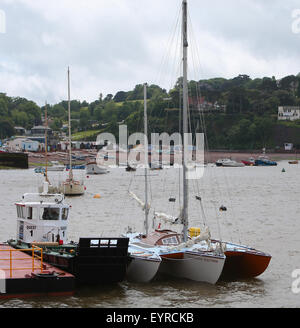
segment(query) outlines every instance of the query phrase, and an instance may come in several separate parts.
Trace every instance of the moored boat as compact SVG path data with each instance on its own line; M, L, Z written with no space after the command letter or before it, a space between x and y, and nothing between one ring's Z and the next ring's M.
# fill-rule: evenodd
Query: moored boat
M109 169L108 171L107 167L98 165L96 162L90 162L86 164L86 172L87 174L96 175L106 174L109 173Z
M69 167L66 168L69 170L68 178L65 181L61 182L59 187L60 193L62 193L67 196L79 196L84 194L86 189L84 185L83 179L81 180L75 178L73 173L72 154L72 148L71 127L71 110L70 89L70 71L68 67L68 108L69 136ZM85 170L85 165L84 168Z
M226 260L220 279L225 280L248 279L254 278L259 276L265 272L268 267L271 260L271 255L261 251L246 246L230 243L222 243L224 244ZM219 241L211 241L214 243L219 243Z
M247 166L256 166L255 159L252 157L247 160L242 160L241 162Z
M230 159L221 159L216 162L216 165L219 167L244 167L245 165L244 163L240 163L234 160Z
M273 161L269 159L266 155L261 155L263 156L259 156L257 160L255 160L255 165L258 166L276 166L278 165L276 161Z
M188 169L186 151L188 128L188 98L187 75L188 43L187 36L187 0L182 0L182 26L183 80L183 133L184 139L182 153L183 172L182 176L183 180L181 185L183 197L183 204L180 216L175 221L182 226L182 232L179 233L175 231L164 229L156 229L150 232L149 229L148 217L150 208L148 201L148 168L149 164L148 151L148 142L147 138L148 134L147 119L147 84L144 85L144 131L145 181L145 202L142 202L137 196L132 193L133 198L137 200L145 212L145 217L144 224L145 232L133 234L129 233L126 235L129 239L129 248L134 247L138 247L143 252L159 256L162 262L151 262L150 259L145 261L144 253L140 254L138 258L135 257L132 263L136 266L135 270L138 270L144 274L143 280L147 280L151 281L157 274L167 274L168 276L213 284L217 282L222 272L225 261L225 256L221 249L217 248L216 249L210 248L209 251L202 252L198 247L200 242L209 243L210 237L208 230L204 230L199 236L192 238L188 236L188 196L189 192L187 175ZM159 164L157 169L161 169ZM155 168L152 164L151 169ZM134 257L131 253L130 258Z
M62 269L74 275L79 283L91 283L98 284L119 282L124 280L128 262L128 238L79 238L79 242L68 242L67 230L69 218L70 206L64 202L64 195L60 194L50 194L45 191L44 193L30 194L24 194L21 201L16 203L17 211L17 235L16 239L7 241L9 245L17 249L24 250L33 247L38 247L43 249L43 258L45 262Z

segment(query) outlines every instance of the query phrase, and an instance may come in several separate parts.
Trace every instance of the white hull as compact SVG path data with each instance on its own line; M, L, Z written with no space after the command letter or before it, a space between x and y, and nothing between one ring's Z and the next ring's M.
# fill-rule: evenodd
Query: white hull
M109 173L108 169L106 167L102 167L97 165L92 164L94 165L87 165L86 170L87 174L91 174L89 175L96 174L94 175L101 174L105 174Z
M50 171L56 171L61 172L65 170L65 166L55 166L51 167L48 167L47 170Z
M246 164L240 163L223 163L223 167L244 167L245 165Z
M60 193L60 188L55 186L49 185L48 186L48 191L47 193L51 194L55 194ZM41 193L45 192L44 191L44 187L42 186L38 188L38 192Z
M146 283L151 281L155 277L157 273L161 263L161 259L154 259L138 256L131 256L131 261L128 267L127 272L127 280L133 282L142 283Z
M220 277L222 272L226 257L221 256L219 257L214 256L206 255L190 252L182 252L182 258L169 258L165 256L162 256L162 263L158 272L169 275L173 277L186 279L198 282L204 282L212 284L216 284Z
M79 183L62 183L60 187L60 192L67 196L71 196L82 195L86 192L85 191L84 185L83 185Z

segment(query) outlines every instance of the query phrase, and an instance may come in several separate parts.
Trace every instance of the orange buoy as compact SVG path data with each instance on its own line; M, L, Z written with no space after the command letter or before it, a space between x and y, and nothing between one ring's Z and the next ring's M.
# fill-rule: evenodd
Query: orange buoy
M100 194L96 194L94 197L94 199L100 199L101 197L101 195Z

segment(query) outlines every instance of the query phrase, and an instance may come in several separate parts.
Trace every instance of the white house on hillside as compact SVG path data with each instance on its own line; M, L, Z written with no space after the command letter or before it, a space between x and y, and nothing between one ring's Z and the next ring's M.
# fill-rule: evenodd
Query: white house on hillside
M16 138L16 139L8 141L7 144L8 148L12 151L27 151L36 152L41 150L42 146L39 142L35 141L25 138Z
M287 120L291 121L300 120L300 107L290 106L282 106L278 108L278 120Z

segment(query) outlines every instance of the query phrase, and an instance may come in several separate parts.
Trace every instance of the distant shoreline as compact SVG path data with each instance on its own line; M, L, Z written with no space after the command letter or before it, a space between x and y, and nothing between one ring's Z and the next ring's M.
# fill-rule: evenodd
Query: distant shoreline
M204 157L205 163L215 163L218 159L229 158L235 160L239 162L243 160L247 160L252 157L256 159L257 158L262 155L262 151L252 151L254 152L237 150L232 151L218 150L213 150L211 151L206 151ZM271 152L266 154L272 161L296 160L296 159L300 160L300 155L290 152ZM45 158L44 153L29 153L29 167L32 168L45 165ZM58 161L62 164L68 162L68 154L65 152L49 152L48 155L48 162L53 161ZM86 162L95 160L97 154L96 150L92 151L82 150L73 150L78 155L87 155ZM15 168L6 166L0 165L0 170L14 169ZM84 164L85 161L79 161L73 160L78 164ZM48 166L51 166L50 162ZM122 160L119 161L122 162Z
M255 158L262 155L262 152L255 151L251 152L235 151L208 151L210 152L205 152L205 161L212 163L216 162L219 159L226 158L230 158L237 161L246 160L247 160L252 157ZM277 153L274 152L270 153L266 153L266 156L275 161L288 160L294 160L297 158L297 154L284 152L285 153L275 152Z

